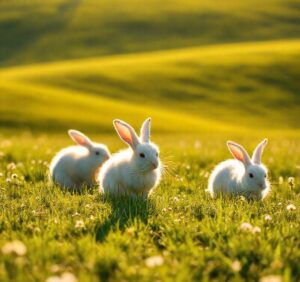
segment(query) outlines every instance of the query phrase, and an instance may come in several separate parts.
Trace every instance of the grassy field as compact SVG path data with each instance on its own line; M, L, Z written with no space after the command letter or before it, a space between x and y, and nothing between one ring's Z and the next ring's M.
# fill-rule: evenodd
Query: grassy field
M143 1L76 0L26 1L0 1L0 281L44 281L51 282L100 281L239 281L284 282L300 280L300 212L300 81L300 4L298 0L208 1L151 0ZM67 135L67 129L74 128L81 130L98 142L103 142L114 152L125 147L113 130L112 119L119 118L126 120L137 129L147 116L152 116L152 138L160 147L162 160L166 167L161 183L148 200L123 198L114 199L99 194L97 188L79 193L66 192L48 182L48 166L55 152L73 143ZM247 201L241 198L212 200L205 192L209 173L218 162L231 157L224 142L229 139L242 143L250 153L263 137L270 139L262 159L268 167L272 190L263 202ZM246 229L248 222L254 227Z
M3 252L7 243L17 239L24 243L28 251L24 254L15 246L15 250L21 254L8 253L0 255L0 281L45 281L48 277L59 276L66 272L71 272L81 281L189 281L193 280L214 281L256 281L266 276L273 275L282 277L283 281L298 281L300 276L299 265L300 252L299 247L299 213L300 199L299 174L300 164L299 139L271 139L265 152L264 161L269 166L273 192L262 202L248 202L241 199L223 200L212 200L205 193L208 173L217 161L230 157L223 142L228 136L219 136L218 140L207 136L188 137L178 135L162 136L154 134L153 139L160 145L163 159L169 167L168 172L164 177L162 182L149 200L111 199L101 196L96 189L79 195L63 192L59 188L47 184L47 176L48 163L56 150L71 142L66 136L52 135L41 135L33 136L28 133L20 136L1 138L1 173L0 184L1 188L0 225L1 236L0 243ZM101 135L94 138L110 144L113 151L123 146L116 136ZM244 221L260 228L258 233L242 230L241 225ZM257 140L250 137L244 145L251 150ZM287 184L290 176L296 177L296 184ZM286 210L290 204L296 205L296 210Z

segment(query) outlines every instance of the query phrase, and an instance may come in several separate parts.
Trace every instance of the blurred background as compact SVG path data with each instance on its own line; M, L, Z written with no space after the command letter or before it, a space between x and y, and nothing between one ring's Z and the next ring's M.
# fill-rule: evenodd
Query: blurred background
M181 1L177 0L126 0L47 0L1 0L0 5L0 126L3 131L62 132L71 127L101 133L112 132L112 118L123 118L137 127L146 116L152 116L156 132L245 132L250 128L255 132L268 131L283 134L297 134L299 129L300 97L300 0L246 0L242 1L226 0Z

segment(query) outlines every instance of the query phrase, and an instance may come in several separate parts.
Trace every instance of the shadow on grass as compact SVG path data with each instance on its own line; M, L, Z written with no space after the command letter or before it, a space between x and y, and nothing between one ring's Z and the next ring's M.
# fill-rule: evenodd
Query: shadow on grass
M103 196L105 201L111 205L112 212L103 224L96 226L96 241L101 242L105 241L106 238L110 232L118 229L122 231L126 229L130 224L136 221L140 221L147 225L149 212L155 208L151 200L141 197L133 198L128 196L118 197L107 196Z

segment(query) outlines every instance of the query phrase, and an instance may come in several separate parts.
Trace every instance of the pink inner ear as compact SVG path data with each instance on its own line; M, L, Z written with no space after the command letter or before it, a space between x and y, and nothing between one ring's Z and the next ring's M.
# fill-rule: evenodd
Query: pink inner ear
M117 123L115 124L118 131L118 132L124 141L130 144L134 143L132 141L132 137L129 129L125 126L119 123Z
M83 139L83 137L79 135L75 135L75 138L78 144L82 145L86 145L86 141L84 137Z
M244 162L244 156L240 149L232 145L229 145L230 149L232 153L236 159L242 162Z

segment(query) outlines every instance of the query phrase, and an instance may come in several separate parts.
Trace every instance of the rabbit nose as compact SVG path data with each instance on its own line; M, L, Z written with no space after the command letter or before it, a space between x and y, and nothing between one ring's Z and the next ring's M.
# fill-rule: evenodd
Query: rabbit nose
M109 155L105 155L104 158L105 161L109 159L111 157Z
M158 166L158 162L152 162L151 165L153 169L156 169Z
M265 185L261 183L262 184L259 184L260 189L264 190L266 187Z

